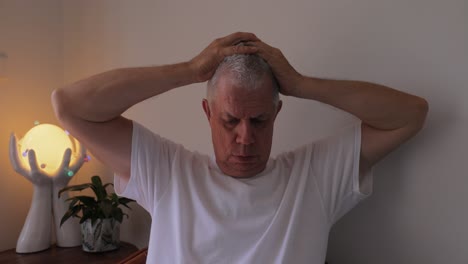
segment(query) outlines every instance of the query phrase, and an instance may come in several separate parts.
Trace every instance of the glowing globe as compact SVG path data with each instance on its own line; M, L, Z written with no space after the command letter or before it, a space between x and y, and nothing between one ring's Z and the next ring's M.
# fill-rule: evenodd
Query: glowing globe
M67 133L61 128L57 126L49 124L41 124L35 126L27 132L23 138L19 142L21 154L19 153L21 163L26 168L30 168L28 156L28 151L32 149L35 152L38 166L46 174L50 176L54 175L60 167L66 149L70 148L72 152L70 163L70 167L77 162L79 147L77 140Z

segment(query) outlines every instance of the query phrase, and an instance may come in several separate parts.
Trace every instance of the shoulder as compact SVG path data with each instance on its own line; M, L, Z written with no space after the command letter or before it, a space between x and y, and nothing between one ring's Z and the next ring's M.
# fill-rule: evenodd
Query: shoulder
M275 160L289 164L303 160L309 160L312 158L326 157L328 155L337 155L342 150L349 148L353 149L359 145L361 136L361 122L354 122L352 123L346 124L340 129L332 133L318 138L310 142L301 145L292 150L283 152L276 156Z

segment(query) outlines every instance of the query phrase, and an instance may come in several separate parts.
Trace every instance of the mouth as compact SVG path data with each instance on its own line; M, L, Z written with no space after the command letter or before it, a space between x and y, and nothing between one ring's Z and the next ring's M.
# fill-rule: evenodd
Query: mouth
M232 158L234 162L239 163L253 163L257 160L257 156L255 155L232 155Z

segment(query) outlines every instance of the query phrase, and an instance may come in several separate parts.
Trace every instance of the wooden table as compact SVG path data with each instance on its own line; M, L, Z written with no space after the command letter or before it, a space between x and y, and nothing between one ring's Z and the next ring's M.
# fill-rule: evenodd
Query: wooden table
M67 248L56 247L55 245L48 249L40 252L34 253L20 254L16 253L15 249L0 252L0 264L56 264L64 263L71 264L115 264L124 259L133 253L138 251L137 247L129 243L124 242L120 242L120 248L117 250L99 253L89 253L82 250L81 246L77 247Z

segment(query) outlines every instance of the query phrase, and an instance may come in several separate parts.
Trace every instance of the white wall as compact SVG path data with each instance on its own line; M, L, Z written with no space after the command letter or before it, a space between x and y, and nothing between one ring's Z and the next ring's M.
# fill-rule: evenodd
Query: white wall
M466 89L468 62L468 12L465 0L434 1L413 0L377 1L364 0L300 1L237 1L233 2L209 1L153 1L147 0L121 1L63 1L63 73L65 83L108 69L125 66L165 64L191 59L213 39L237 31L252 31L265 41L280 48L294 66L302 73L318 77L373 81L424 97L430 102L430 112L426 127L419 135L392 154L377 166L375 173L374 195L342 219L333 229L330 239L328 257L329 263L468 263L468 255L464 247L468 242L468 213L464 206L468 196L468 181L465 167L467 143L465 137L468 133L468 93ZM126 115L137 120L163 135L184 144L190 149L212 153L208 126L201 110L201 100L204 95L204 85L198 84L175 90L140 104L128 111ZM273 154L289 149L331 132L352 118L332 108L315 102L284 98L284 106L277 123L274 140ZM123 238L142 247L146 244L149 225L148 215L137 207L124 227ZM4 186L1 192L0 211L10 210L5 201ZM5 156L0 159L2 171L9 168ZM21 110L13 104L7 109L11 114ZM27 211L26 201L18 209ZM29 51L35 53L36 49L29 47ZM26 190L29 184L21 182ZM53 22L41 26L49 27Z

